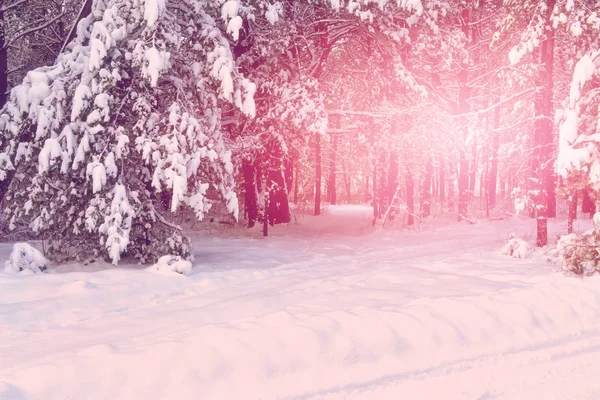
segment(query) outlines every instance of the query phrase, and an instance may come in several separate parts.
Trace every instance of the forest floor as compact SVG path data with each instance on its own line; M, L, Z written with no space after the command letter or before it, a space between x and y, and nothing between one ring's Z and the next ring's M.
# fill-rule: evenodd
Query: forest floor
M536 221L514 217L498 221L480 221L475 225L431 218L414 230L395 231L370 228L370 207L342 206L329 209L322 217L305 216L288 225L272 228L270 238L261 239L257 230L213 233L211 237L195 237L195 263L191 276L155 272L132 265L116 269L100 263L62 265L43 275L16 275L0 272L0 399L88 400L177 399L473 399L600 399L600 276L583 279L566 276L547 260L543 249L534 250L527 259L515 259L499 254L511 231L533 243ZM10 244L0 244L0 266L8 258ZM551 236L564 229L563 222L552 222Z

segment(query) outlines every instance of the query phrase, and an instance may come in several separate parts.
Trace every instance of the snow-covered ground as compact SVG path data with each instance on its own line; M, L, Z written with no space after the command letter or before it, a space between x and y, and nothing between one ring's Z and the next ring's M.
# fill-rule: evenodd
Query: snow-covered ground
M23 275L0 273L0 400L40 399L349 399L600 399L600 277L582 279L566 277L546 261L542 251L535 251L527 259L513 259L499 252L511 232L533 243L535 221L515 218L501 221L483 221L475 225L432 220L417 231L372 231L369 207L348 206L334 208L321 217L302 217L297 223L271 229L272 236L265 240L258 238L258 231L231 238L198 238L195 242L195 260L191 276L130 266L102 270L103 264L59 266L51 274ZM11 245L1 244L0 265L7 259ZM562 227L553 224L554 233Z

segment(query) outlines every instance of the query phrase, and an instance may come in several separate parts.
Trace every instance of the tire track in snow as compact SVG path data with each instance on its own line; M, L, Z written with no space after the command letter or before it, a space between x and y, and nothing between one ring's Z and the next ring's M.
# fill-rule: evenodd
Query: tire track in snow
M286 397L287 400L326 400L341 399L380 398L390 396L408 396L412 399L439 399L442 391L446 400L458 400L475 399L479 400L531 398L529 392L534 392L552 380L561 379L567 389L571 386L575 378L585 372L593 377L600 368L600 329L593 329L576 336L567 336L535 344L522 346L496 354L488 354L444 363L428 368L403 372L345 386L337 386L321 391ZM460 387L444 386L444 379L448 382L476 382L483 377L483 382L466 388ZM594 387L581 389L594 399L600 398L600 381ZM572 394L562 394L556 399L582 399L580 391L575 388ZM519 382L524 379L531 382L531 387L522 389L527 393L519 393ZM568 374L564 373L565 361L571 361L572 368ZM498 376L496 380L485 379L486 374ZM562 373L557 374L552 371L553 366L561 369ZM535 375L521 373L532 369ZM541 396L538 391L535 398L549 398ZM456 375L466 375L461 379L456 379ZM433 387L431 391L424 390L426 386ZM577 362L580 357L585 360Z

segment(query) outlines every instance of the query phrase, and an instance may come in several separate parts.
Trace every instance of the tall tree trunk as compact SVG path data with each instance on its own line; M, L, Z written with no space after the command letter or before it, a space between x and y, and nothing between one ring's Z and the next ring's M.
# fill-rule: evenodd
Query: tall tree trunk
M351 197L351 184L350 177L347 171L347 167L343 157L342 159L343 177L347 197L346 200L347 204L352 202Z
M475 197L476 189L476 182L478 165L477 152L477 136L475 133L474 137L474 141L472 146L470 167L469 188L469 198L472 199Z
M425 175L422 184L420 199L421 217L428 217L431 213L431 204L432 196L431 191L433 170L431 158L429 158L426 165Z
M285 157L284 166L285 190L286 194L290 194L292 190L292 187L295 176L294 175L294 160L292 154L287 154L289 156Z
M316 133L315 136L315 188L314 211L314 215L320 215L321 199L321 181L322 177L321 164L321 139L320 134Z
M444 161L440 160L439 181L439 199L442 204L442 207L445 201L446 181L446 177Z
M541 44L539 52L542 71L538 85L543 89L536 94L535 101L536 118L535 125L535 138L533 158L534 175L537 180L536 218L537 222L537 247L545 246L548 242L547 217L551 215L549 207L549 198L555 196L554 172L552 162L554 140L553 135L553 72L554 50L554 32L550 18L556 0L548 0L547 4L548 8L545 18L547 25L546 36Z
M482 171L481 180L481 185L480 192L483 193L479 196L484 200L485 213L486 217L490 217L490 212L489 189L489 166L487 161L486 161L484 170Z
M8 91L8 58L5 26L4 13L0 8L0 109L3 108L7 101ZM0 206L3 201L16 172L14 168L9 170L5 171L4 179L0 180ZM5 140L0 139L0 146L11 146L11 144L4 141ZM13 150L10 160L14 167L14 155L17 151Z
M576 189L573 194L569 196L569 201L568 224L568 234L574 233L573 232L573 228L574 222L577 218L577 210L578 196L578 192Z
M449 172L450 176L448 180L447 206L449 211L453 211L456 207L457 197L455 193L455 179L456 177L454 168L454 164L449 164Z
M465 153L461 150L460 155L459 171L458 184L458 220L460 221L467 216L468 202L469 178L468 174L469 164Z
M294 204L297 204L298 202L299 179L299 171L298 173L299 164L297 161L294 165L295 172L294 177L294 192L293 194Z
M258 217L258 205L256 193L255 172L254 165L248 160L243 160L242 165L242 170L244 178L244 189L245 193L244 197L245 205L245 210L247 215L249 228L253 227Z
M377 170L377 163L375 159L374 158L373 169L373 182L372 186L373 192L373 197L372 201L373 209L373 225L375 225L376 221L379 217L379 211L378 207L379 203L378 193Z
M8 89L8 45L6 42L6 35L5 26L4 13L0 8L0 109L7 103Z
M285 223L289 223L291 219L288 200L288 195L285 189L285 182L284 173L278 165L274 165L267 175L267 183L269 203L268 204L268 220L271 225ZM279 159L275 159L274 162L280 161Z
M388 201L388 194L389 190L387 186L387 177L385 172L386 170L384 167L387 161L382 154L380 161L379 179L378 198L378 217L381 218L383 217Z
M411 169L409 170L405 177L406 187L406 194L407 216L407 225L414 225L414 216L415 210L414 203L415 205L414 192L414 181Z
M335 205L337 204L336 179L336 165L337 147L338 137L335 133L332 138L332 149L330 159L330 163L329 174L330 172L328 183L328 195L330 204Z
M263 236L266 237L268 236L268 225L269 225L268 221L270 217L268 213L268 212L270 208L270 192L268 184L265 184L264 201L264 208L263 229Z
M492 138L491 158L488 181L488 195L489 207L493 209L496 205L497 199L497 192L498 162L500 139L499 127L500 123L500 108L496 107L494 111L494 130Z
M460 155L458 189L458 221L467 216L469 196L469 162L465 150L461 150ZM465 114L469 111L469 107L467 101L470 93L468 85L468 70L469 66L468 62L462 61L460 65L459 79L460 85L458 100L458 110L459 114ZM461 28L468 42L470 38L470 30L469 26L470 12L469 8L465 6L462 11ZM461 118L464 132L463 133L464 138L468 137L468 125L465 118Z
M256 161L254 165L256 177L255 180L257 193L261 193L262 189L262 182L263 176L262 172L263 169L258 161Z
M392 151L390 155L387 188L388 188L387 197L388 201L387 205L388 207L392 205L393 197L399 184L398 179L399 168L398 161L398 154L396 151ZM391 220L393 217L393 209L390 216Z

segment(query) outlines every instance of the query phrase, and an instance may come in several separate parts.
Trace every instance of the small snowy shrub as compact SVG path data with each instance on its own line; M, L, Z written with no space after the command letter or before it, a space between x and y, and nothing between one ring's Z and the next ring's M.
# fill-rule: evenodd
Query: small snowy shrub
M30 245L26 243L15 243L13 246L13 250L10 255L8 260L5 263L5 272L18 273L24 271L29 271L33 273L42 273L46 271L48 267L48 261L41 252Z
M158 262L149 268L152 270L159 271L163 270L172 271L184 275L190 275L192 268L192 263L189 261L184 259L179 256L166 255L159 258Z
M600 271L600 230L589 230L580 235L576 234L563 235L559 240L553 255L555 260L565 271L579 275L590 275L596 272Z
M527 242L522 239L518 237L512 232L509 239L502 249L502 254L510 256L517 258L526 258L529 250L529 246Z

